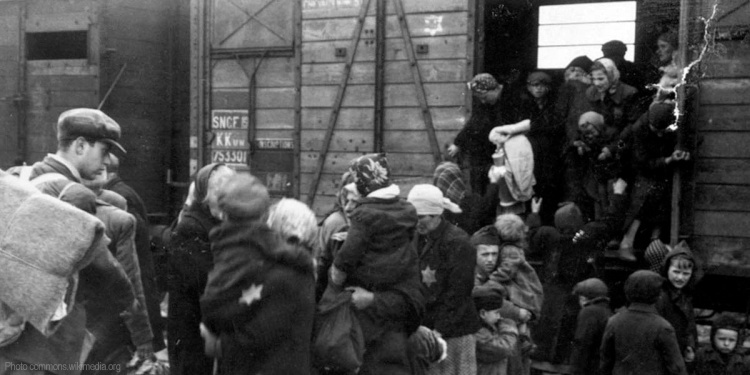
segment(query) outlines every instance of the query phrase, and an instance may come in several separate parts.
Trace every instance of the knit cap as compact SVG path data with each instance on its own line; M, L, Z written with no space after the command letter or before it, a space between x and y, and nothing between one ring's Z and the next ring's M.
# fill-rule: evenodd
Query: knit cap
M472 297L477 311L482 310L488 311L500 309L504 302L507 293L502 285L495 283L475 286L472 291Z
M470 81L468 85L470 89L474 92L478 93L482 93L496 89L499 85L497 81L493 76L488 73L479 73Z
M591 299L603 297L607 297L608 293L608 288L605 283L601 280L597 278L589 278L578 283L574 286L573 291L573 295L583 296L589 299Z
M350 172L353 176L358 190L361 195L365 197L374 191L387 187L391 185L390 177L390 172L385 154L369 154L361 156L353 160L350 164Z
M264 216L268 210L270 204L270 200L268 192L265 186L255 177L246 173L241 173L230 176L223 185L218 188L217 195L218 208L226 215L229 220L235 221L256 220Z
M454 213L462 213L461 209L455 204L448 199L444 197L442 192L436 186L428 184L420 184L414 186L408 194L407 201L415 207L418 215L440 215L444 212L445 208Z
M661 130L665 129L669 126L675 122L674 112L675 106L673 103L663 102L654 102L649 106L648 116L649 124L655 128Z
M587 131L590 127L597 131L598 133L602 132L604 125L604 117L599 113L592 111L588 111L581 115L579 118L578 124L581 131Z
M479 229L479 230L472 235L470 242L473 246L482 245L492 245L499 246L501 242L497 231L493 225L489 225Z
M578 67L589 73L593 62L591 59L584 55L575 58L566 66L566 70L571 67Z
M629 276L626 281L624 287L624 291L627 299L632 303L642 303L651 304L656 303L660 295L662 286L664 279L658 274L652 271L646 270L638 270Z

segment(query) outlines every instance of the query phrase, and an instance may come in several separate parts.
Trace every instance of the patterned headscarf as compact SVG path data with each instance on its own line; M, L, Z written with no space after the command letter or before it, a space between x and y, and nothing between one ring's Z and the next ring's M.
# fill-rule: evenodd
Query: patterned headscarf
M462 201L466 193L466 185L462 178L462 174L458 165L452 162L443 162L435 170L433 178L433 184L439 188L443 193L445 197L458 205Z
M468 84L469 87L473 92L482 93L496 89L499 85L497 81L493 76L488 73L480 73L475 76Z
M354 159L350 164L350 172L353 176L358 192L364 197L377 190L390 186L391 182L389 178L390 172L385 154L367 154Z

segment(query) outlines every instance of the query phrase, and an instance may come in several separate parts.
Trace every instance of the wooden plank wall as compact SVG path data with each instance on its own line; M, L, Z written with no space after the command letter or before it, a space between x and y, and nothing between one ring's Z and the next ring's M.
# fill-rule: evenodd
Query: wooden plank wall
M19 69L18 65L19 53L19 22L20 2L0 1L0 124L0 168L5 169L11 166L17 157L17 148L18 142L17 137L18 131L16 118L17 110L12 98L18 93L18 81Z
M335 48L349 48L362 0L303 1L302 24L302 85L301 200L305 200L314 176L325 133L347 57L335 57ZM469 11L466 1L444 0L402 0L414 46L421 44L428 45L429 53L416 55L430 111L440 146L450 143L461 128L467 115L465 104L468 59L467 54ZM393 4L387 0L385 60L385 79L384 148L387 153L393 176L405 197L413 184L430 182L434 165L427 136ZM320 214L331 208L341 174L347 170L349 161L362 154L372 152L374 147L375 15L376 0L372 0L357 49L349 80L313 208Z
M109 0L102 6L101 39L101 71L99 88L102 98L112 84L123 65L128 65L102 109L120 123L123 133L122 144L129 153L121 164L121 175L142 197L151 213L168 211L168 188L165 183L171 155L173 90L172 85L172 42L175 1L125 0Z
M66 110L77 107L96 107L99 96L98 35L96 26L98 18L96 2L89 0L82 0L61 2L52 0L31 0L27 4L26 32L48 32L78 30L89 30L89 58L72 60L40 60L27 62L27 79L26 86L28 101L26 124L27 151L26 160L29 164L39 160L49 153L54 153L57 147L56 130L56 122L59 114Z
M718 50L702 66L706 74L700 83L699 116L697 123L697 155L695 166L694 220L693 225L694 247L709 266L738 266L746 271L750 270L750 192L750 122L750 46L745 40L720 40ZM719 30L750 29L750 5L740 0L728 0L721 3ZM704 18L709 16L713 2L704 1L702 11ZM725 16L726 12L739 7L734 13Z

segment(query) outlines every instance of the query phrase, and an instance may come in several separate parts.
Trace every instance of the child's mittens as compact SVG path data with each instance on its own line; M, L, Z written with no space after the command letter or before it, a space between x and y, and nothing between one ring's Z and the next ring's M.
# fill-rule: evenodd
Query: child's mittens
M504 166L492 166L489 171L488 173L488 177L491 183L497 183L507 172L507 168Z

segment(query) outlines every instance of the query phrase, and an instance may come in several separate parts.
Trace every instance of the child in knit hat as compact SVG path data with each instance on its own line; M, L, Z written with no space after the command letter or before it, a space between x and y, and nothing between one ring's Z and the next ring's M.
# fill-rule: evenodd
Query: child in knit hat
M504 288L497 286L476 286L472 292L472 296L483 325L475 335L476 341L477 375L507 375L509 358L518 356L518 330L514 321L503 317L501 312L504 301Z
M738 375L750 373L750 362L743 361L743 357L740 351L744 339L739 323L727 315L722 315L712 323L710 336L711 346L702 348L697 353L696 360L695 373L701 375Z
M398 283L409 276L410 271L418 272L416 251L412 242L418 220L416 210L411 204L401 199L399 187L390 181L390 172L385 154L368 154L354 159L350 165L350 172L354 178L356 189L361 197L347 205L345 211L349 213L350 225L346 239L336 255L330 272L332 284L341 286L345 284L362 287L368 290L374 290Z
M590 278L576 284L573 290L573 294L578 296L582 310L578 313L573 352L571 356L571 363L574 375L598 374L599 364L599 350L603 334L608 320L613 313L609 306L608 289L605 283L597 278Z

